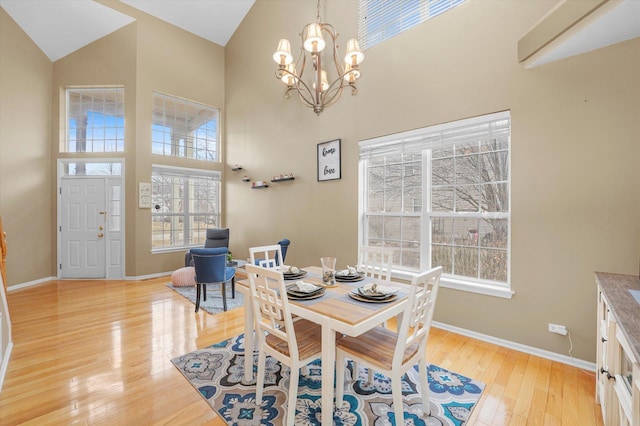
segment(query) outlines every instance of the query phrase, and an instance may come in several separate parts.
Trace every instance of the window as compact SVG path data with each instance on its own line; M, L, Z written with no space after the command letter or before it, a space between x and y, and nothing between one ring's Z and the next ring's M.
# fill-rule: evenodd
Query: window
M220 184L221 176L220 172L211 172L196 170L154 166L152 174L152 250L193 246L204 243L207 228L220 227Z
M215 108L171 96L158 93L153 93L152 152L160 155L189 158L208 161L219 161L219 140L218 123L219 111Z
M64 152L124 152L124 88L68 88L66 92L67 134L65 146L61 149Z
M358 35L362 48L366 49L394 36L414 26L440 14L464 2L466 0L360 0L358 12Z
M394 269L401 273L415 273L433 266L443 265L443 280L467 288L485 288L487 292L510 297L509 283L510 235L510 113L503 112L416 130L360 142L360 209L362 213L359 240L361 245L390 247L394 248Z

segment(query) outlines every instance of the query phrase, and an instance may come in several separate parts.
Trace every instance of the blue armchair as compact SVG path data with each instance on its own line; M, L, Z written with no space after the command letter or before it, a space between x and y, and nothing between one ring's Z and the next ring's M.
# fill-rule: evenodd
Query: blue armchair
M290 240L285 238L285 239L280 240L278 243L281 247L282 259L283 264L285 260L288 247L290 244Z
M206 238L204 244L204 248L208 248L225 247L228 249L229 245L229 228L210 228L206 230ZM185 253L185 266L194 266L194 265L190 250Z
M206 284L221 284L221 288L223 303L223 309L227 312L226 291L226 283L231 280L232 298L235 298L235 284L234 280L235 274L235 268L226 266L226 258L228 250L225 246L218 248L196 248L189 250L194 260L196 288L196 303L195 312L199 311L201 295L202 293L202 300L206 301Z

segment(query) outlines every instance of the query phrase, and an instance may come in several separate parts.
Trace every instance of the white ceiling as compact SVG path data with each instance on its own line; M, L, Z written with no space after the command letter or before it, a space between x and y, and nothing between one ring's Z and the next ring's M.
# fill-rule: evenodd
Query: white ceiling
M40 48L51 61L55 61L133 22L134 18L92 0L0 0L0 5ZM255 0L120 0L121 2L161 19L217 44L225 46L253 4Z
M92 0L0 0L0 5L19 25L51 60L55 61L132 22L134 18ZM147 13L222 46L225 46L256 0L118 0L123 3ZM640 0L622 0L612 11L590 25L562 41L532 61L527 66L534 66L561 59L640 36Z

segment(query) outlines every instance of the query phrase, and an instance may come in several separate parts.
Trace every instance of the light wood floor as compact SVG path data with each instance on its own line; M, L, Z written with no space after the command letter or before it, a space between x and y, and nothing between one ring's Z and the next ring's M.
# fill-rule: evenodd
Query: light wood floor
M142 281L56 281L8 293L9 305L13 327L14 346L0 398L0 425L33 424L90 424L94 425L191 424L225 425L171 363L170 359L228 338L243 332L243 308L212 316L204 311L194 314L192 304L165 286L168 277ZM595 378L593 373L493 345L434 328L429 341L429 361L488 384L469 424L485 426L510 425L602 425L600 410L594 399Z

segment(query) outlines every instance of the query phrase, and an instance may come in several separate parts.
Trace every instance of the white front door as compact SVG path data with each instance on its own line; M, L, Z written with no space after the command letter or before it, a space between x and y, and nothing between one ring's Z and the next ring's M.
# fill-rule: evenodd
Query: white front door
M106 245L107 223L106 194L107 178L84 178L74 177L61 180L61 206L60 229L61 249L60 260L61 278L106 278Z

